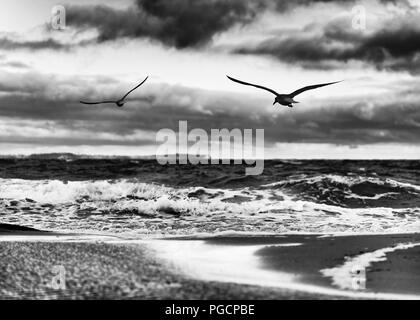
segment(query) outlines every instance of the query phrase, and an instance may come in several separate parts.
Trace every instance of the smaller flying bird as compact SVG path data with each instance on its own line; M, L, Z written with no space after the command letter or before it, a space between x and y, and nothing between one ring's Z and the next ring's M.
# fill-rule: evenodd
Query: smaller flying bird
M148 78L147 76L142 82L125 94L121 99L117 100L108 100L96 102L92 102L80 101L80 103L84 104L93 105L100 104L113 103L117 105L119 107L123 107L123 106L126 102L125 100L130 93L131 93L145 83Z
M273 105L277 103L291 108L293 107L293 103L300 103L296 101L295 102L294 97L308 90L310 90L325 86L330 85L341 82L341 81L326 83L313 85L304 87L293 92L289 94L280 94L277 92L269 88L262 86L246 82L227 76L230 80L243 85L251 86L268 91L276 96Z

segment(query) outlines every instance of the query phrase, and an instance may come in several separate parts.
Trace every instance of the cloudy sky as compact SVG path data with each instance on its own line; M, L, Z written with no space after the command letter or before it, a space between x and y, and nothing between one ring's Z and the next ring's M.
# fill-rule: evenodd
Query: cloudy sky
M60 3L66 10L66 29L61 31L51 28L51 13L57 0L1 0L0 9L0 154L50 152L135 155L153 154L156 148L155 137L157 131L164 128L178 130L178 121L187 119L189 128L216 129L265 129L265 157L300 158L420 158L420 0L391 1L387 0L348 1L342 0L109 0L70 0ZM296 99L301 102L292 109L272 104L274 97L267 92L233 83L226 79L225 74L271 87L284 94L308 84L345 80L340 84L304 93ZM134 94L122 110L111 105L89 106L79 104L79 100L112 99L120 96L149 74L149 81ZM366 17L365 29L361 20L364 13Z

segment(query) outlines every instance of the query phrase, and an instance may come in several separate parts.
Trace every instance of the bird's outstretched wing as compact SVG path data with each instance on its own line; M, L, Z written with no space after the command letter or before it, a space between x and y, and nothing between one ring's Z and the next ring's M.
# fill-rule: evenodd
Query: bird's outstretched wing
M125 99L129 94L141 86L148 78L148 75L142 82L132 89L121 98L121 101Z
M313 85L304 87L293 92L288 95L292 97L292 98L308 90L310 90L325 86L330 85L341 82L342 81L336 81L338 82L334 82L319 84Z
M280 95L277 92L269 88L262 86L238 80L229 76L226 77L228 78L232 81L239 83L239 84L251 86L268 91L272 93L277 96L278 95Z
M115 105L116 101L108 101L92 102L80 101L80 103L90 105L102 104L113 103L114 103Z

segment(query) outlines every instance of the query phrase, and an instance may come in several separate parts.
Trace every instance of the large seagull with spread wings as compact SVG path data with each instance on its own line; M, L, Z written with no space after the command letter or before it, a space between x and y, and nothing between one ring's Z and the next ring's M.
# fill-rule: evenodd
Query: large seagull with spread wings
M331 85L342 81L326 83L313 85L304 87L293 92L289 94L281 94L269 88L263 86L250 83L246 82L227 76L230 80L243 85L252 86L261 89L265 90L275 95L275 99L273 105L277 103L291 108L293 107L293 103L298 103L298 102L294 100L294 97L308 90L310 90L329 85Z
M80 103L85 104L91 105L102 104L111 103L115 104L119 107L123 107L126 101L125 100L130 93L131 93L142 85L148 78L147 76L142 82L132 89L121 98L122 99L116 100L107 100L96 102L92 102L80 101Z

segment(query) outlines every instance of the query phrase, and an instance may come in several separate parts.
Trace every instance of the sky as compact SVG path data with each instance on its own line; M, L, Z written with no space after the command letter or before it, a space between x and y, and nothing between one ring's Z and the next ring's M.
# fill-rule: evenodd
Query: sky
M199 128L208 132L212 129L264 129L264 152L266 158L347 158L420 159L420 0L368 0L364 1L326 0L89 0L70 0L61 2L46 0L2 0L0 7L0 154L22 154L56 152L113 155L154 155L157 146L156 133L162 129L178 130L179 121L187 121L189 129ZM342 80L339 84L303 93L295 98L299 103L293 109L273 104L274 96L267 92L230 82L226 75L267 86L281 93L289 93L305 85ZM80 104L79 100L117 99L147 76L149 80L131 95L127 104L121 110L114 105L89 106ZM62 31L52 28L53 7L61 4L65 9L65 27Z

